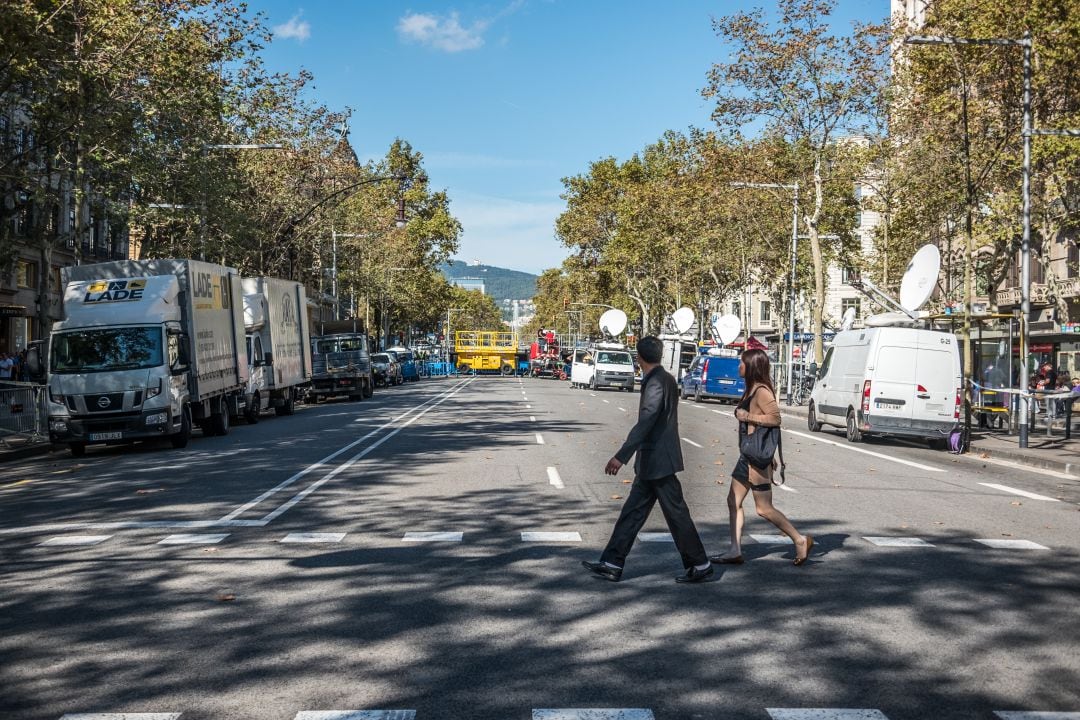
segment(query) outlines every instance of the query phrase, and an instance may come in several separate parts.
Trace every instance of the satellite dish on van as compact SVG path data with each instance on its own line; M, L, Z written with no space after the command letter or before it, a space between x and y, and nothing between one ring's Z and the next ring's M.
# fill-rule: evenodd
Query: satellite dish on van
M695 320L695 314L691 308L684 306L674 312L671 317L671 321L677 333L682 334L688 332L692 326Z
M713 323L713 331L714 335L721 345L728 345L736 339L741 331L741 320L737 315L728 314L715 319Z
M625 330L627 323L627 316L624 311L612 308L606 311L602 314L599 320L599 327L602 333L609 336L615 337L621 334Z
M864 319L864 324L868 327L894 327L913 326L917 321L905 313L899 312L886 312L878 314L872 315Z
M910 312L918 311L926 304L936 287L941 264L940 252L936 246L929 244L920 248L912 258L901 282L899 297L901 307Z
M842 331L846 331L852 328L856 318L856 311L854 307L849 307L844 313L842 317L841 328Z

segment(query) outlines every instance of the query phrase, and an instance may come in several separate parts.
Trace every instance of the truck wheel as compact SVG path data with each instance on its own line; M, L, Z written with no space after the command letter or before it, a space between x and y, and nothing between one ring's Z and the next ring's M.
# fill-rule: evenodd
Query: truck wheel
M362 396L365 399L371 398L373 395L373 388L372 384L369 379L368 381L365 381L363 385Z
M187 447L192 431L192 424L190 415L190 411L186 405L182 409L182 418L180 431L170 437L170 443L174 449L181 449Z
M223 397L219 404L218 412L211 415L211 425L212 433L216 435L223 436L228 434L230 426L230 421L228 409Z
M72 458L73 457L79 458L84 456L86 451L86 443L78 442L69 443L69 447Z
M508 363L504 363L501 367L500 373L504 376L508 376L512 375L514 371L513 366Z
M815 407L812 402L808 409L807 419L808 429L812 432L820 432L823 424L817 420Z
M275 413L279 416L286 416L293 415L295 411L295 398L293 388L288 388L284 404L275 408Z
M846 436L848 441L853 443L862 441L862 434L858 427L854 410L850 410L847 416L846 429Z
M244 417L249 424L256 424L259 419L261 399L258 393L255 393L251 401L245 408Z

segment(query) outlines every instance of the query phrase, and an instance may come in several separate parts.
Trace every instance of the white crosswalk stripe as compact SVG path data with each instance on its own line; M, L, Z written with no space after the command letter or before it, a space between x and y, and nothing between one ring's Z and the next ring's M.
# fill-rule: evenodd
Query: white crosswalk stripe
M581 542L581 535L577 532L561 532L553 531L549 532L539 531L524 531L520 533L522 542Z
M975 542L997 549L1045 550L1050 550L1047 547L1029 540L1019 539L975 539Z
M330 711L303 711L296 714L294 720L415 720L416 710L332 710Z
M217 544L221 542L230 535L226 533L224 534L177 534L168 536L156 543L160 545L175 545L196 544L200 545L213 544Z
M288 534L279 541L282 543L334 543L341 542L347 533L298 532Z
M173 713L85 713L65 714L59 720L177 720L181 717L182 713L177 712Z
M888 720L887 716L879 710L871 709L797 708L767 708L768 713L772 720Z
M71 535L67 536L58 536L47 539L38 545L43 546L81 546L96 545L106 541L114 536L109 535Z
M406 542L461 542L463 539L463 532L406 532L402 540Z
M934 545L920 538L912 537L881 537L867 536L862 538L876 546L883 547L934 547Z
M1029 711L994 711L995 715L1002 720L1080 720L1080 712Z
M533 720L656 720L650 709L571 709L534 709L532 713Z

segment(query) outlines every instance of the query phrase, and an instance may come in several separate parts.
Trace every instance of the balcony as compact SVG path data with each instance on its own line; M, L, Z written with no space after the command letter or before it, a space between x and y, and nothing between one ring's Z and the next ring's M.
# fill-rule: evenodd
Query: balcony
M1021 289L1018 287L996 291L996 302L999 307L1013 306L1017 306L1021 304ZM1044 284L1031 284L1030 300L1032 304L1046 304L1049 300L1049 293L1048 286Z

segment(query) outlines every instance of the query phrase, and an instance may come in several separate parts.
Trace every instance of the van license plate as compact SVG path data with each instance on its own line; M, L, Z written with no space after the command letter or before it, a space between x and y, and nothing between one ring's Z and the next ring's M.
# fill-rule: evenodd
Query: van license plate
M877 402L876 406L881 409L899 410L903 407L899 404L885 403Z
M722 379L717 382L722 385L730 385L734 384L734 380L728 380Z
M122 432L106 432L104 433L92 433L88 436L90 441L98 441L117 440L122 439Z

